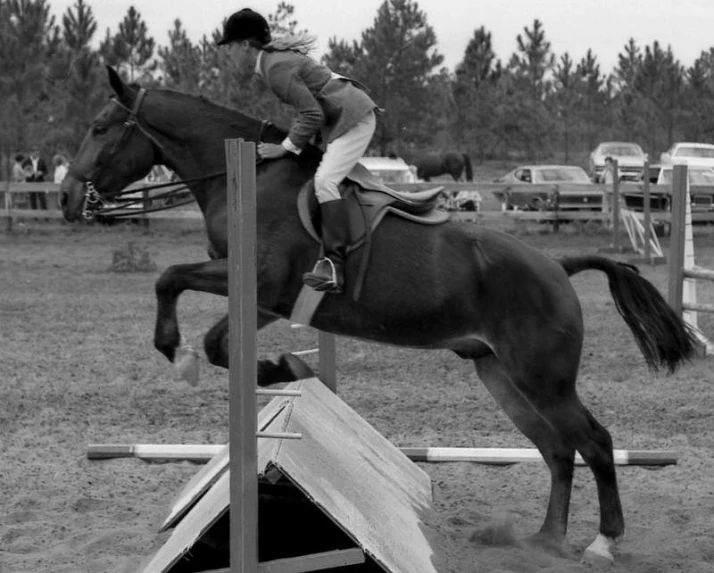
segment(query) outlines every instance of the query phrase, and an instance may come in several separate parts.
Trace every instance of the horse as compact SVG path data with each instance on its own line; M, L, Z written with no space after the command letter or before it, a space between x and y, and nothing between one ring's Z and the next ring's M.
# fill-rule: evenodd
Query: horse
M373 237L369 268L357 301L349 294L360 264L359 252L347 256L345 294L327 294L313 316L312 327L339 335L424 350L446 349L473 363L479 378L515 425L539 449L551 475L550 494L542 527L523 542L571 557L566 535L576 450L590 467L597 485L600 510L599 532L583 554L584 560L614 562L613 550L625 527L614 462L612 437L580 400L575 387L583 345L584 328L580 301L568 277L589 269L605 273L616 308L629 327L649 368L675 370L695 354L695 340L690 330L651 283L639 275L635 267L595 255L555 260L505 233L478 225L451 220L428 227L392 215L385 217ZM156 282L157 310L154 344L171 361L181 340L175 309L179 295L187 289L228 296L227 259L227 212L224 139L234 138L280 143L287 133L271 124L198 97L164 89L143 90L126 84L109 68L109 82L116 95L96 116L61 186L61 204L66 221L78 220L91 193L109 198L147 173L154 163L165 164L188 183L204 216L207 235L215 258L207 262L174 265L165 270ZM319 243L303 228L296 204L297 192L312 179L322 154L310 146L300 153L256 164L257 198L258 328L289 315L303 286L302 275L319 256ZM205 353L213 364L228 367L228 321L226 315L204 336Z
M417 177L425 181L430 181L430 177L435 177L444 174L450 174L456 183L461 180L463 174L468 182L473 181L473 173L472 164L470 158L466 153L451 150L437 153L431 153L423 156L413 161L417 169Z

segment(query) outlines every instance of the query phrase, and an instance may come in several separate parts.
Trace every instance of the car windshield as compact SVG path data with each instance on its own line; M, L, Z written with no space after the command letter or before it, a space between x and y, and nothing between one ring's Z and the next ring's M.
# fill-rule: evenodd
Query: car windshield
M611 145L603 146L601 152L604 155L621 156L619 157L632 156L641 156L642 152L637 146L633 145L618 144L616 145Z
M675 155L678 156L694 157L703 158L714 158L714 147L710 148L699 147L681 146L675 151Z
M566 182L589 183L590 181L586 173L578 168L553 167L555 168L544 168L536 170L537 178L540 182Z
M704 169L706 170L688 168L688 177L690 185L699 186L714 186L714 170L710 169ZM661 184L670 185L672 184L673 174L673 170L667 169L662 171L660 178Z

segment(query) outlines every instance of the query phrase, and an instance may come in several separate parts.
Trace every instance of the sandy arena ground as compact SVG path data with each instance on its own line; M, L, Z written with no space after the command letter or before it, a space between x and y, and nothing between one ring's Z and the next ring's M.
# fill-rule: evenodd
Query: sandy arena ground
M175 495L200 467L189 462L150 464L134 459L87 461L88 443L224 443L228 435L227 373L203 363L198 388L174 380L169 364L153 349L154 281L169 264L205 260L204 236L198 231L141 233L135 229L37 226L0 238L0 573L130 573L163 542L156 530ZM633 573L714 572L714 378L710 359L693 362L672 376L649 374L628 330L616 312L603 275L592 272L572 280L582 300L587 331L578 389L585 403L612 434L617 449L677 450L680 463L662 468L620 467L618 473L628 534L618 549L613 571ZM343 339L338 342L339 395L397 446L530 447L479 383L471 365L446 352L426 352L384 347ZM544 516L550 477L539 463L496 467L465 463L420 464L433 480L436 512L428 525L434 544L434 562L441 573L501 572L542 573L591 571L577 560L529 551L518 546L518 539L536 531ZM568 539L577 556L594 539L599 519L592 473L581 467L576 472ZM179 302L179 318L188 340L200 347L204 332L227 311L225 299L187 292ZM560 236L533 234L522 238L555 255L593 253L610 240L604 235L566 235ZM313 346L315 333L295 331L284 320L259 333L261 356ZM159 268L154 273L108 273L113 252L131 240L147 247ZM699 263L714 269L712 241L705 237L697 245ZM664 292L668 280L666 267L644 268L642 272ZM714 288L703 286L699 298L712 302ZM705 320L704 328L714 335L714 324Z

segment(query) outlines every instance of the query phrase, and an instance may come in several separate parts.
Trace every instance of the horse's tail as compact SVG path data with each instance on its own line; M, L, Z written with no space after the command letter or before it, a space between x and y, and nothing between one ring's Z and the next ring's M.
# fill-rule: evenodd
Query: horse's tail
M473 171L472 164L470 158L467 153L462 153L466 178L466 181L471 182L473 181Z
M632 265L621 263L600 256L583 256L585 257L566 258L559 261L569 276L589 269L602 271L607 275L611 293L618 311L630 328L649 367L656 372L661 367L666 367L670 373L695 354L697 343L692 331L680 316L676 314L655 286L640 275L638 269Z

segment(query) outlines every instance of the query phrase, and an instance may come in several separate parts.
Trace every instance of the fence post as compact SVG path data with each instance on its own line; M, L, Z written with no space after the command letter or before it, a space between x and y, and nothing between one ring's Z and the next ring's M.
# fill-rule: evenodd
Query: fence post
M683 274L685 253L686 206L688 202L687 167L682 165L675 165L673 169L671 221L668 299L670 305L677 315L681 316L683 309Z
M5 214L7 218L6 231L8 233L12 232L13 224L12 214L11 212L12 202L10 196L10 187L11 183L9 177L6 182L6 186L4 196L4 204Z
M144 189L142 191L142 206L144 212L142 216L143 220L143 225L145 229L149 229L150 222L147 214L146 213L150 205L149 198L149 194L148 190Z
M645 226L644 235L645 239L644 250L644 256L652 265L653 259L651 245L652 235L651 237L652 225L650 198L649 162L649 161L645 161L643 173L644 181L643 194L644 228Z
M258 571L258 524L257 429L256 387L257 383L257 318L256 235L257 231L256 206L255 144L229 138L225 143L227 178L228 233L229 327L231 341L229 363L229 405L230 506L230 572L235 573L254 573Z
M620 207L619 184L619 167L617 159L613 160L613 207L612 211L613 221L613 248L615 252L621 252L620 231Z

